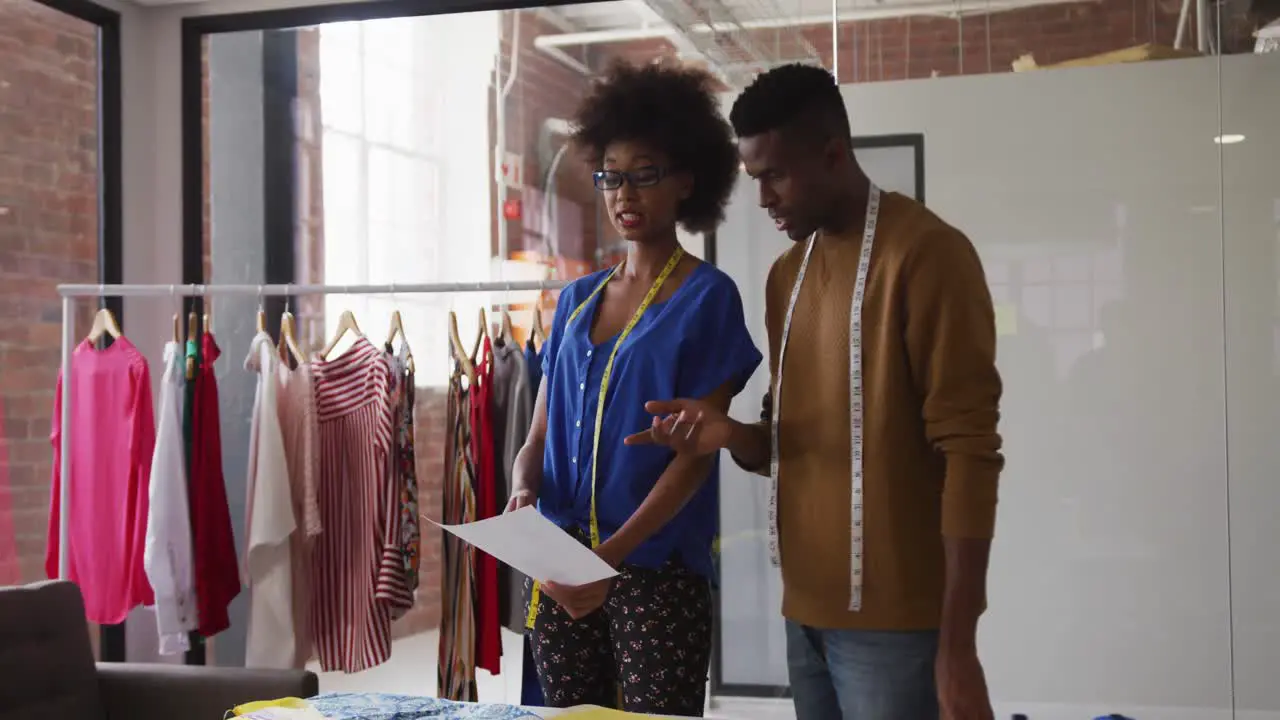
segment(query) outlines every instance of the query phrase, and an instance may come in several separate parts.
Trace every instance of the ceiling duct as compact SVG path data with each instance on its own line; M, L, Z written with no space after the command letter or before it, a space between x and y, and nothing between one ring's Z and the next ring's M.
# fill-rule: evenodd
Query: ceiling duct
M787 62L804 62L821 63L820 55L798 28L781 28L764 33L745 24L736 7L731 7L722 0L644 0L645 5L677 35L681 45L686 46L706 61L729 86L743 88L759 72ZM752 0L749 14L758 17L785 17L786 13L771 0Z

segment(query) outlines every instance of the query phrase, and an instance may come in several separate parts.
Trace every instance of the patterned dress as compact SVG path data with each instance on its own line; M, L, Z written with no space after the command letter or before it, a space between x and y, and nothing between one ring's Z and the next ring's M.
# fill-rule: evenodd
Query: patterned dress
M443 567L442 580L442 618L439 648L437 695L448 700L475 701L478 697L475 675L476 653L474 554L470 546L451 534L441 530ZM450 379L447 403L447 422L450 432L446 440L445 472L442 505L442 523L458 524L476 520L476 501L473 485L475 474L472 454L469 389L463 387L462 375L456 367Z
M415 378L409 366L407 345L402 345L398 354L388 344L386 352L392 371L391 408L393 423L393 446L388 457L388 505L386 512L389 519L387 543L396 547L396 554L387 559L393 564L385 570L401 577L400 582L384 589L391 604L393 618L401 618L413 605L415 592L419 583L420 553L420 530L418 492L414 438Z

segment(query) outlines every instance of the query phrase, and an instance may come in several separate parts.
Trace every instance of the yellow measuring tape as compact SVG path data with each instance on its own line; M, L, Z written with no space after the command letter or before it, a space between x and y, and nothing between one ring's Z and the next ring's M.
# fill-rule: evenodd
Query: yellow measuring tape
M602 374L595 419L593 439L592 477L589 523L591 548L596 548L601 544L596 507L596 487L599 448L607 393L615 358L619 348L640 320L684 255L683 249L678 246L626 326L622 330L613 346ZM571 324L595 296L599 294L623 266L619 264L571 314L566 324ZM526 629L534 628L540 597L539 583L534 581L526 621Z

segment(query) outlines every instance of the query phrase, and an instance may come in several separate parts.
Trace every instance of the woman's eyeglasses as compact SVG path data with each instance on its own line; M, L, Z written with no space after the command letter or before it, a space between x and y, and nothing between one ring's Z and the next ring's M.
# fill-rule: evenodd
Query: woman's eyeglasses
M644 167L633 171L601 170L593 172L593 180L596 190L619 190L625 182L636 188L650 187L659 183L666 177L666 171L657 167Z

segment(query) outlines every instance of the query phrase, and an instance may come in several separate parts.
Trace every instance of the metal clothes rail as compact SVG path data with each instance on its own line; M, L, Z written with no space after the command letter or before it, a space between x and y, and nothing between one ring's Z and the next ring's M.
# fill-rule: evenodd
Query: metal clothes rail
M87 297L192 297L221 296L286 297L342 294L347 295L384 295L395 296L429 294L497 293L559 289L568 283L562 281L516 281L512 282L473 282L418 284L343 285L311 284L265 284L261 285L199 284L62 284L56 288L62 299L61 377L64 383L60 415L59 578L68 578L68 516L72 409L74 397L69 384L72 350L76 344L74 321L75 299Z

